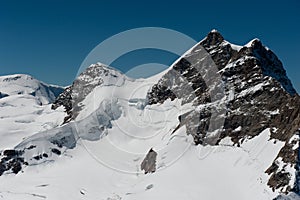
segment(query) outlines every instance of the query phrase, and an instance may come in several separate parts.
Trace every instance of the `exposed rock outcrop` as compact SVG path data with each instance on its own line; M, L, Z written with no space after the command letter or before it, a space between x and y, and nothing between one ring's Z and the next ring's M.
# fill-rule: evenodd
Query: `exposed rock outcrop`
M22 165L27 165L27 162L24 161L24 158L21 157L23 153L23 151L13 150L4 150L0 155L2 157L0 161L0 176L5 172L11 172L16 174L20 172L22 169Z
M1 93L0 91L0 99L5 97L10 96L4 93Z
M297 162L298 142L298 137L294 137L296 132L300 126L300 98L296 92L287 76L282 64L273 52L262 45L260 41L256 39L250 42L243 47L235 48L223 38L221 34L217 31L213 31L208 34L206 38L195 47L186 55L173 65L173 68L162 77L157 84L152 87L148 94L148 103L153 104L162 103L168 99L174 100L176 98L181 99L183 104L188 103L192 103L198 108L193 111L184 114L179 117L180 121L179 126L186 126L188 135L191 134L194 138L195 144L205 144L216 145L225 137L229 136L235 145L239 146L246 138L251 138L256 136L264 130L270 128L272 138L285 142L285 146L280 151L278 157L266 172L271 176L268 185L274 189L284 192L291 191L291 181L290 176L287 171L287 166L295 167ZM214 110L221 106L222 100L211 95L211 91L221 86L215 81L207 84L208 79L204 80L201 72L201 68L210 69L206 66L217 67L217 75L222 79L224 92L224 97L227 103L223 126L220 127L210 124L212 118L218 121L218 116L212 116ZM275 163L279 158L285 165L282 169L277 168ZM211 132L218 133L213 139L211 136ZM184 92L181 91L185 86L190 87ZM213 59L213 63L209 63L209 59ZM213 93L218 95L221 93Z
M150 149L146 156L141 164L141 170L145 170L144 171L145 174L150 173L154 173L156 170L156 161L157 153L152 149Z

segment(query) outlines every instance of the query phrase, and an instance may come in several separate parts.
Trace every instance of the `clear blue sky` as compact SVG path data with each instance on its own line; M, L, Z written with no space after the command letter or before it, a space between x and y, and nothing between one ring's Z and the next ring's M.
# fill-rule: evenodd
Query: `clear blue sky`
M198 41L202 39L212 29L218 29L227 40L237 44L243 44L254 38L260 38L262 42L276 53L284 64L286 70L298 92L300 91L300 70L298 61L300 54L299 46L300 42L300 0L280 1L224 1L220 0L208 1L161 1L154 0L148 1L118 1L109 0L101 1L51 0L35 1L31 0L23 1L12 0L8 1L0 0L0 75L16 73L26 73L46 82L62 85L67 85L72 82L82 61L91 50L102 41L111 36L125 30L140 27L150 26L170 28L188 35ZM169 54L150 50L148 54L149 60L169 64L173 62L174 56ZM130 59L123 59L124 63L119 60L119 68L123 71L127 71L132 64L127 62L137 59L146 53L137 52L132 54Z

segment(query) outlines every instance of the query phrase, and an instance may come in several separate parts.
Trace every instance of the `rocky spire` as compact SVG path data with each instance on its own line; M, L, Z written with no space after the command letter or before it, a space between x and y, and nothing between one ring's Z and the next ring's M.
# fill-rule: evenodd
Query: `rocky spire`
M213 29L213 30L209 32L205 39L201 42L202 46L206 47L210 47L213 46L218 45L224 41L224 38L223 37L217 30Z

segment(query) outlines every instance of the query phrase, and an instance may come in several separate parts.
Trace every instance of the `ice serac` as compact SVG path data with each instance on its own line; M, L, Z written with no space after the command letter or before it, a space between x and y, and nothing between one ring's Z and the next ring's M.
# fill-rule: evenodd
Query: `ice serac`
M67 87L59 96L52 105L52 109L56 109L61 106L65 106L64 107L68 115L63 122L65 123L75 119L79 113L82 108L80 104L86 97L88 95L92 92L95 87L99 86L118 85L122 85L127 77L117 70L103 64L97 63L90 66L77 77L71 86Z
M47 162L52 162L55 156L59 156L67 150L75 148L79 139L79 138L90 141L98 140L105 135L106 130L112 127L111 121L120 117L121 111L117 103L112 101L103 101L98 109L84 119L75 122L73 121L58 127L36 133L25 139L12 149L7 149L2 152L0 150L0 176L5 173L13 173L17 174L22 170L24 166L33 166Z
M264 131L269 128L271 132L270 139L274 139L285 143L276 158L265 171L269 176L268 184L272 189L283 193L287 193L293 190L297 190L298 184L294 185L296 179L295 175L295 171L297 160L299 140L296 134L300 126L300 99L287 76L281 62L272 51L262 45L260 41L256 39L244 46L237 46L226 41L218 31L214 30L203 40L180 59L173 66L151 89L148 94L148 100L149 104L155 104L162 103L169 99L173 100L177 98L183 100L183 104L191 102L198 107L193 111L179 116L180 122L178 126L187 126L187 133L193 135L195 144L204 144L217 145L225 138L231 138L234 145L241 146L243 142L249 139L254 138ZM209 130L212 114L212 110L215 105L221 105L221 101L214 101L210 95L211 87L218 87L213 84L207 85L201 75L203 75L199 69L199 61L203 66L207 65L208 56L211 58L218 69L218 74L221 78L224 85L225 98L227 103L224 124L222 127L217 127L213 130ZM192 94L183 94L184 92L177 92L183 89L182 85L189 85L193 90L194 99L187 98ZM212 140L211 135L211 131L217 134L218 140ZM176 81L172 80L173 75L177 73ZM193 58L202 55L201 60ZM203 53L198 53L205 50L207 54ZM213 116L214 119L219 116Z
M81 120L73 121L84 107L82 103L93 90L97 87L111 87L120 86L124 84L125 79L129 79L124 74L103 64L98 63L90 66L74 81L72 85L65 88L63 92L58 95L51 107L53 115L57 117L56 121L62 118L56 114L59 107L63 106L67 115L64 119L65 124L60 123L61 126L55 126L56 123L51 124L52 128L41 129L37 132L27 133L26 138L12 149L7 149L0 153L0 174L13 172L18 173L22 170L23 166L30 166L40 164L46 162L51 162L56 155L60 155L66 150L76 148L78 138L90 141L98 140L104 135L107 129L112 127L111 121L120 117L121 113L118 103L111 99L101 101L99 105ZM10 77L4 81L15 81L23 78L18 76L16 77ZM12 86L17 86L18 91L20 91L19 85L13 82L10 87L10 91L15 88ZM21 96L27 94L32 95L31 88L23 92ZM18 152L8 157L5 152ZM28 88L27 82L21 81L23 87ZM13 92L9 93L18 95L19 92ZM30 76L24 75L26 81ZM45 111L40 108L41 112Z
M59 121L65 114L61 111L52 111L49 104L55 100L64 89L63 87L47 84L36 79L29 75L21 74L16 74L14 75L0 76L0 109L1 107L0 116L0 145L1 151L5 148L11 148L18 144L22 138L30 137L37 132L44 130L50 129L59 125ZM0 175L9 170L14 173L18 173L22 169L22 165L28 165L21 156L25 152L11 149L8 149L0 152L1 161L0 162Z

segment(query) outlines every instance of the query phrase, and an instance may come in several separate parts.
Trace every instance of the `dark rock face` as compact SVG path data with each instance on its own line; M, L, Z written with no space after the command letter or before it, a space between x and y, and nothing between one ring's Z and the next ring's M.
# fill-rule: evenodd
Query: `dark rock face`
M2 81L6 82L15 81L22 78L20 75L17 75L17 76L6 78Z
M40 132L41 136L37 137L33 141L28 138L18 145L13 149L8 149L1 152L0 157L0 176L4 174L13 173L17 173L22 170L23 167L27 165L30 166L39 164L53 159L52 156L59 156L63 153L65 149L71 149L76 146L77 136L74 135L74 128L71 123L66 125L61 128L55 128L44 132ZM38 141L43 141L43 145L41 146L35 143L36 141L38 144ZM44 144L48 143L48 145Z
M54 148L50 150L52 151L52 152L58 155L61 155L61 151L55 148Z
M300 98L296 93L287 76L282 64L273 52L263 46L259 40L254 40L239 50L232 48L231 44L225 41L219 32L213 31L197 46L188 54L177 63L173 65L173 69L168 72L151 89L148 94L148 104L162 103L168 99L173 100L177 98L182 100L182 104L193 102L193 105L209 105L215 102L210 94L211 86L218 87L213 84L207 85L207 77L204 82L203 73L199 73L199 61L203 66L208 65L206 61L210 57L214 62L224 85L224 92L227 99L227 106L223 128L215 127L211 130L209 130L210 125L210 120L219 116L212 116L212 106L204 106L200 109L189 112L180 116L180 122L178 127L186 125L187 133L194 137L195 144L204 144L217 145L219 141L228 136L230 137L234 144L238 146L243 142L245 138L251 138L256 136L268 127L271 131L271 138L285 142L285 146L280 151L272 166L265 171L271 176L268 185L275 190L278 190L284 193L289 191L293 188L285 186L291 184L290 176L285 171L285 167L279 169L276 165L276 160L281 160L288 166L296 167L298 151L298 138L292 138L300 127ZM219 131L218 140L215 138L209 138L209 131L215 131ZM201 48L205 49L209 55L199 54L199 51L203 51ZM192 88L192 92L183 87L187 85ZM220 103L215 100L216 104Z
M54 110L61 106L64 106L66 113L68 114L66 118L65 116L64 123L68 121L72 115L72 86L69 86L61 93L53 103L51 108Z
M286 91L292 95L293 95L297 94L286 74L286 72L281 62L273 52L262 45L262 44L258 39L254 39L256 40L253 40L250 47L241 49L236 57L237 58L241 56L248 56L255 57L257 61L257 66L258 64L261 68L263 75L266 76L272 77L278 81Z
M151 148L145 158L141 164L141 170L144 170L145 174L150 173L154 173L156 170L156 161L157 153L152 149Z
M20 172L22 169L22 165L26 165L27 164L22 157L23 151L13 150L4 150L1 156L0 165L0 177L4 172L9 171L7 172L11 171L11 172L16 174Z
M42 153L37 155L35 155L27 161L24 159L25 151L34 149L36 147L32 146L31 148L26 148L23 150L18 150L12 149L4 150L0 155L0 176L1 176L6 173L12 173L17 174L21 171L24 166L30 166L29 161L33 161L34 160L38 162L39 161L44 161L50 156L46 153ZM51 153L58 155L58 156L62 154L61 150L59 150L60 147L56 148L51 148Z
M296 179L293 190L296 194L300 195L300 152L298 148L297 151L298 149L297 156L297 160L295 168L296 168ZM300 128L298 131L298 137L300 133Z
M5 97L10 96L4 93L1 93L0 91L0 99Z
M215 30L211 30L213 31L209 32L207 36L205 41L203 43L202 41L202 46L206 48L209 48L220 45L224 40L223 36L217 31Z
M204 40L199 44L207 51L208 51L211 57L219 69L220 69L224 68L231 58L237 54L237 51L236 51L230 47L232 46L228 43L226 43L223 37L220 33L216 31L211 31L207 36L205 40Z
M56 98L65 90L61 87L49 85L50 86L47 86L42 83L41 85L45 87L46 91L48 94L52 93L55 97Z
M273 190L274 191L276 190L274 189L279 189L283 187L284 187L289 184L289 176L290 176L288 172L279 172L277 173L273 173L268 183L268 184ZM287 190L291 190L293 188L287 188Z
M280 195L274 199L272 200L294 200L298 198L299 198L297 194L292 193L288 195Z
M30 160L25 160L26 151L30 151L35 149L37 147L35 146L31 146L29 147L22 149L24 150L10 149L4 150L0 155L0 175L12 173L17 174L22 170L24 166L28 166L32 165L32 161L34 163L39 163L45 161L50 156L46 153L39 153L35 155L34 154L31 158L27 158ZM50 154L52 153L57 155L58 156L62 154L61 150L59 150L60 146L57 146L57 148L51 148L51 150Z
M205 82L201 76L201 72L200 72L195 68L190 65L192 64L183 57L175 66L174 64L173 70L164 75L162 79L160 80L158 84L154 85L149 93L148 92L147 100L150 105L158 103L162 103L168 99L174 100L176 98L182 98L185 104L197 100L198 104L208 102L210 101L208 95L204 96L200 95L207 92L207 87ZM185 85L190 82L190 85ZM184 79L180 78L184 76Z

